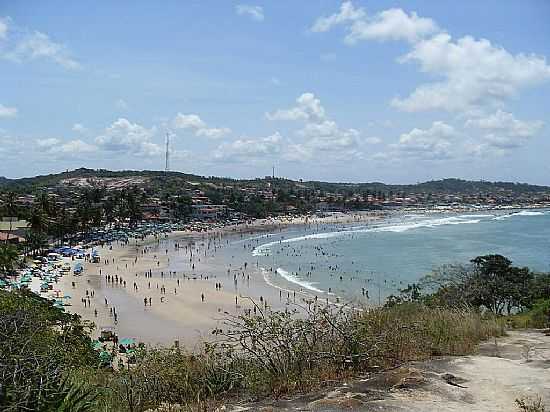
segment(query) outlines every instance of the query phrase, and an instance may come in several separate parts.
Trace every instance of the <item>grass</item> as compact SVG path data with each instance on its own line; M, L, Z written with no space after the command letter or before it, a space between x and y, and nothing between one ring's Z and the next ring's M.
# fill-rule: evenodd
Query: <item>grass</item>
M228 317L224 328L216 331L217 339L215 343L209 343L197 354L174 348L145 349L139 352L137 364L128 371L80 371L79 379L102 389L95 410L141 411L148 410L211 410L214 404L228 398L256 399L312 389L329 380L336 380L399 365L406 362L444 355L465 355L473 352L480 341L503 334L503 325L499 321L468 310L429 308L419 304L403 304L388 308L371 309L360 312L344 309L316 307L294 312L259 313L259 315Z

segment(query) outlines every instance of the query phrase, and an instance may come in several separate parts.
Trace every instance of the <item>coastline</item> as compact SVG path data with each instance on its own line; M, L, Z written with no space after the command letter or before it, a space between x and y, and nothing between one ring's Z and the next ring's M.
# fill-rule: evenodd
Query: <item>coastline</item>
M176 340L187 346L194 346L211 337L210 332L220 326L221 319L227 314L235 315L254 308L254 302L277 310L312 297L310 293L283 289L267 282L260 267L245 266L245 262L220 262L215 253L204 257L210 243L246 239L246 235L270 234L283 231L290 227L302 227L306 230L322 230L323 225L345 224L379 221L381 214L368 212L354 214L340 214L323 218L264 219L255 221L251 224L224 227L205 232L175 231L164 235L148 236L144 240L132 239L126 244L119 242L95 248L101 255L101 264L63 258L64 262L71 263L71 272L59 278L54 288L55 294L46 291L43 296L70 296L70 305L64 307L66 311L80 315L84 319L95 324L91 336L98 336L102 329L112 329L121 337L129 337L148 344L173 344ZM72 271L76 263L82 263L84 270L81 276L74 276ZM109 282L106 277L111 275L126 282L126 286L119 282ZM182 257L189 258L192 250L194 254L189 264L182 263ZM144 298L152 298L151 305L144 306ZM151 277L144 277L147 271L151 271Z
M244 261L232 261L219 256L224 242L246 240L251 235L279 233L289 228L302 228L305 233L315 233L325 230L327 224L333 229L355 223L381 224L391 217L398 217L412 211L400 211L396 213L363 213L332 216L316 219L299 218L280 220L257 221L252 224L228 227L205 232L174 232L159 236L150 236L142 240L133 239L126 244L116 243L98 249L101 255L101 264L84 263L84 274L78 277L71 274L61 277L55 287L61 295L71 295L71 306L66 307L67 311L78 314L96 324L92 336L97 336L102 328L113 328L120 337L130 337L148 344L170 345L176 340L188 347L192 347L211 337L210 332L221 325L221 320L226 314L237 315L245 310L253 310L254 306L249 298L262 305L266 303L273 309L283 309L287 304L302 303L315 297L312 291L281 287L271 282L260 267L255 267L250 260L247 268ZM105 274L124 278L127 287L106 281ZM81 300L86 297L86 290L94 292L94 297L90 299L90 307ZM329 304L338 304L335 294L329 300ZM152 297L152 304L145 306L143 300ZM115 324L111 308L117 313L117 324ZM151 271L152 277L145 277L146 271ZM325 290L323 301L329 295ZM165 294L161 293L163 286L166 290ZM463 209L455 213L465 213Z

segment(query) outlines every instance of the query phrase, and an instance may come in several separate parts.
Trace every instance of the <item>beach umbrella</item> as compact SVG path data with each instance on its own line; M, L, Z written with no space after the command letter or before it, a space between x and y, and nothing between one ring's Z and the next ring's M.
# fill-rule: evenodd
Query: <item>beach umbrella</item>
M125 339L121 339L119 343L124 346L128 346L134 344L135 344L135 339L131 338L123 338Z

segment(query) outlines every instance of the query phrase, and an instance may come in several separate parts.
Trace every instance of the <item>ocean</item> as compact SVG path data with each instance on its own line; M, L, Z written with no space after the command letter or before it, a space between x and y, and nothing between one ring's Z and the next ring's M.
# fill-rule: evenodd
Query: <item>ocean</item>
M509 257L516 266L527 266L536 271L550 271L550 210L522 210L518 211L442 215L403 215L387 219L379 223L367 225L326 225L313 231L304 227L291 228L278 233L258 235L234 241L226 253L244 253L244 258L259 269L268 283L283 290L304 292L321 297L336 296L349 301L364 300L367 293L373 303L383 302L385 298L419 279L441 265L452 263L465 263L478 255L499 254Z

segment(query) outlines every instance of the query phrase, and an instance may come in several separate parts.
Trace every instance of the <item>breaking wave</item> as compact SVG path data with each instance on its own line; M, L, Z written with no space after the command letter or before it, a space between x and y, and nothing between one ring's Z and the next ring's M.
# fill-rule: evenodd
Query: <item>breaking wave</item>
M323 293L325 292L317 288L310 282L306 281L295 275L281 268L277 268L276 271L277 274L289 282L298 285L303 288L319 293Z
M327 239L351 234L362 233L393 232L398 234L412 229L423 228L432 228L447 225L474 224L479 223L481 219L475 219L467 218L468 214L464 216L460 216L421 220L416 222L396 224L392 225L358 229L352 230L345 230L312 234L266 243L255 248L252 252L253 256L269 256L271 246L279 244L291 243L314 239ZM475 216L480 218L483 216Z
M502 220L518 216L538 216L545 215L545 212L537 211L532 211L524 210L522 211L513 213L499 216L495 217L494 220Z

